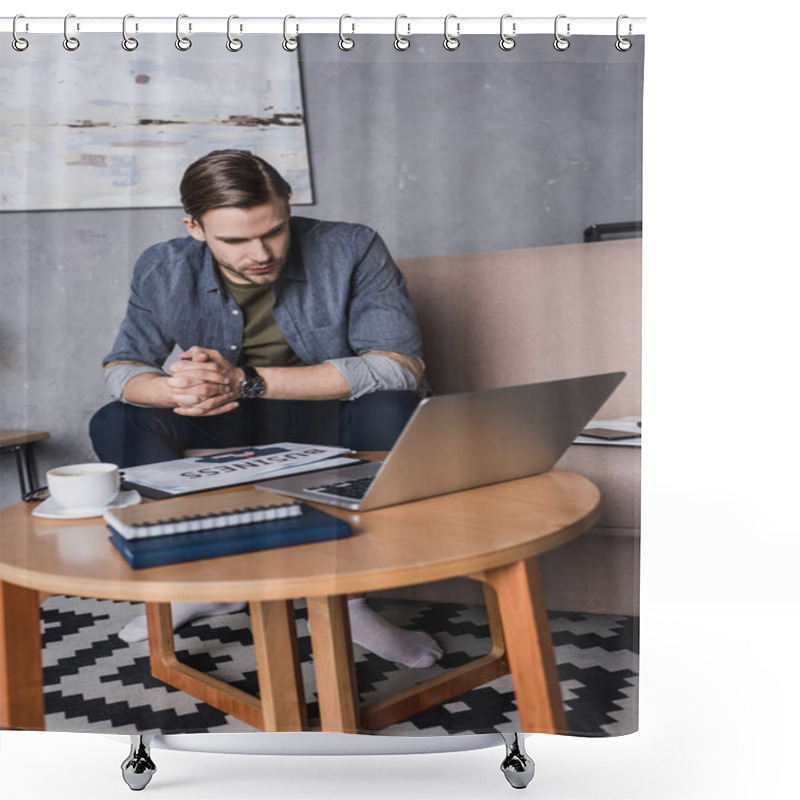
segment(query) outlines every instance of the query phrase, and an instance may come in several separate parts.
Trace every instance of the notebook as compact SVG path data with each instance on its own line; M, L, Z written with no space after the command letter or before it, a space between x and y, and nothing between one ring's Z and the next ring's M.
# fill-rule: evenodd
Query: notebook
M238 526L298 516L302 513L300 503L248 490L243 490L231 493L175 498L123 508L109 509L104 512L104 519L121 537L128 539L137 539Z
M300 516L230 528L139 539L125 539L111 529L110 541L134 569L151 567L283 547L300 545L348 537L351 533L350 526L345 522L310 506L304 506Z
M138 569L228 555L233 555L280 547L292 546L348 537L352 532L349 524L321 510L302 504L279 503L276 508L298 507L299 512L265 521L245 522L247 511L243 509L241 523L205 530L193 530L177 533L147 536L139 538L125 538L109 524L110 541L132 568ZM172 503L165 501L151 504L156 507ZM222 499L225 495L217 495L207 499ZM252 490L237 494L254 495Z
M388 506L541 473L551 469L579 433L593 417L625 376L624 371L545 382L425 398L417 407L385 461L330 469L311 474L263 480L255 485L259 488L307 500L362 511Z

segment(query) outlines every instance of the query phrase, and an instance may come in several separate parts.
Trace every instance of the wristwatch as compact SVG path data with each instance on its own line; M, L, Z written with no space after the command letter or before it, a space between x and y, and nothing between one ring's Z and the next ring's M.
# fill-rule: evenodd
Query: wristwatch
M239 386L239 396L244 399L253 399L262 397L266 388L265 382L253 366L243 366L244 377Z

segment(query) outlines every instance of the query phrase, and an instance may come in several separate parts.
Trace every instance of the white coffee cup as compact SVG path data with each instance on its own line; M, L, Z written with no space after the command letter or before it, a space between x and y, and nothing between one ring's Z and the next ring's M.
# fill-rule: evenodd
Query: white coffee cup
M120 486L119 468L113 463L86 463L63 466L51 469L47 473L47 483L52 497L62 506L68 509L96 509L104 507L111 503L118 494Z

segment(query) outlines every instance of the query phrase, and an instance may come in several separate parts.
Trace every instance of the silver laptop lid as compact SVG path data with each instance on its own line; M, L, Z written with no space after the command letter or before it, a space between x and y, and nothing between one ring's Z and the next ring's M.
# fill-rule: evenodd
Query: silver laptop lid
M573 440L592 418L624 377L624 371L569 379L432 397L421 402L388 456L360 506L362 511L541 473L552 468Z

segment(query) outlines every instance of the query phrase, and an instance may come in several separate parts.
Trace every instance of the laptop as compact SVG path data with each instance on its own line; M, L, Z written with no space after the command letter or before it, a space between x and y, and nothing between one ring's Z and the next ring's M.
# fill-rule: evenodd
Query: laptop
M256 487L310 501L361 511L389 506L542 473L552 468L567 448L624 378L624 371L569 379L430 397L421 401L384 461L368 462L261 481Z

